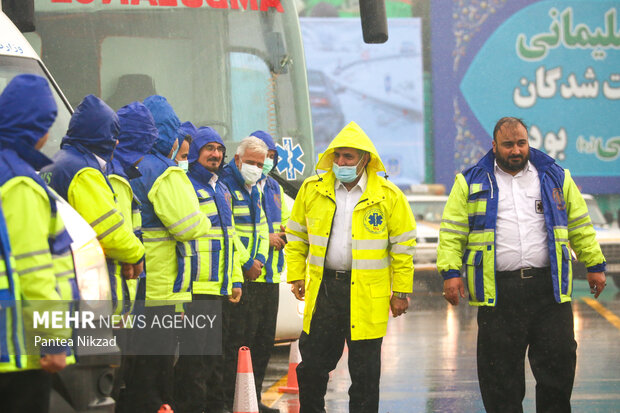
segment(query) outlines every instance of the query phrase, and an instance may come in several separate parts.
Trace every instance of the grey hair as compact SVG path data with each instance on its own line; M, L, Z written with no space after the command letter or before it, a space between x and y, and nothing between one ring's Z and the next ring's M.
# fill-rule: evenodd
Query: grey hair
M249 136L242 140L237 148L236 155L243 156L248 149L252 151L256 151L265 156L267 156L268 151L268 147L262 140L258 138L253 136Z

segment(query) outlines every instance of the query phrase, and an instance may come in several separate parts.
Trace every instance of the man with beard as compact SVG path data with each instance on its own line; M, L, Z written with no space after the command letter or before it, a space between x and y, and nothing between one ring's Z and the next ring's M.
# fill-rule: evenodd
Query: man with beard
M467 276L470 304L478 307L478 342L477 355L478 379L486 412L521 412L525 393L524 362L526 350L536 382L536 411L571 412L570 401L576 365L576 350L571 303L572 279L570 247L588 268L587 280L596 299L605 287L605 259L597 242L587 207L568 170L562 168L549 156L529 146L527 128L521 119L506 117L499 120L494 128L492 148L477 164L457 176L444 212L440 230L437 265L444 279L444 298L455 306L466 295L460 272L463 265Z
M188 242L178 243L177 249L188 251L197 264L192 267L191 280L192 302L185 305L185 315L195 317L205 314L213 313L213 309L220 309L224 312L221 323L222 335L222 350L227 347L228 329L228 307L222 302L238 303L242 293L243 276L239 264L234 258L234 241L235 233L230 191L219 179L226 150L223 140L213 128L201 127L194 130L188 153L189 170L188 176L195 190L201 213L211 221L211 228L206 236ZM217 353L217 346L208 337L214 333L206 329L193 329L180 336L179 356L175 369L175 399L177 411L186 412L200 412L221 413L226 412L223 382L224 356Z

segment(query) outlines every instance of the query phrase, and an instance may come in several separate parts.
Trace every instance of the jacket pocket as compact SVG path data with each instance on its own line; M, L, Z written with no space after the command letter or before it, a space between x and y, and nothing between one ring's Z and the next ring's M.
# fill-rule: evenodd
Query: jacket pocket
M206 281L219 281L220 253L222 248L220 239L210 239L200 243L198 254L197 270L198 274L195 280Z
M490 191L489 184L482 184L470 185L470 191L468 197L467 209L470 226L471 229L482 229L485 227L487 204Z
M391 290L389 280L387 281L382 281L375 283L369 285L371 300L371 319L372 323L378 324L387 322L389 318L389 314Z
M177 242L176 244L177 272L174 283L173 288L174 293L190 291L191 289L191 282L196 276L196 262L197 258L196 247L196 240L185 242Z
M569 249L566 244L561 244L561 256L562 254L561 263L561 293L565 295L569 294L570 282L572 268L571 267L571 254Z
M484 285L483 256L484 252L480 250L467 250L465 260L468 285L469 290L472 301L483 302L485 301L484 290Z

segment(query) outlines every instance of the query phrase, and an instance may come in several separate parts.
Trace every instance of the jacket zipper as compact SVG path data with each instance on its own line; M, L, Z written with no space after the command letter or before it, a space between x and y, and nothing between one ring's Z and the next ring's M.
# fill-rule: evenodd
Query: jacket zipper
M491 199L493 199L494 195L493 187L493 183L491 179L490 175L487 171L487 176L490 184L491 190Z

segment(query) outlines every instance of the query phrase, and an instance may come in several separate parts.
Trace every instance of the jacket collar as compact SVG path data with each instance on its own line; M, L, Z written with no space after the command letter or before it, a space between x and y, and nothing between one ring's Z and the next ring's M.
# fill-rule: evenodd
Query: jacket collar
M202 185L208 185L214 174L208 170L201 164L198 162L194 162L190 164L188 174Z
M556 161L551 157L539 150L529 147L530 154L529 159L530 161L541 175L545 173ZM492 149L481 159L476 165L476 166L481 168L492 174L494 173L495 156Z
M382 178L378 176L376 172L369 172L367 169L367 181L365 190L360 199L363 200L367 200L372 204L379 202L385 198L382 191L378 189L383 185ZM320 175L318 180L316 183L316 187L321 194L335 200L335 184L336 180L335 175L330 169L330 171Z

